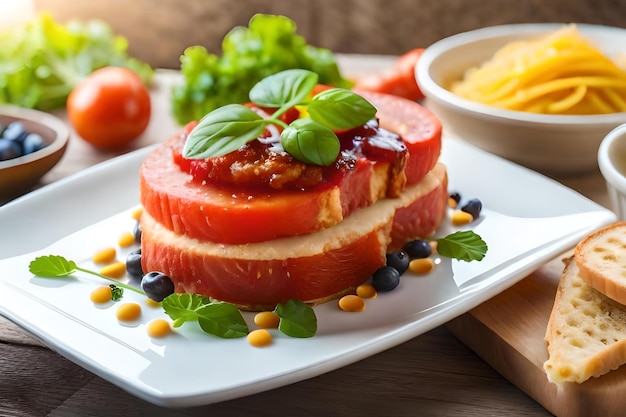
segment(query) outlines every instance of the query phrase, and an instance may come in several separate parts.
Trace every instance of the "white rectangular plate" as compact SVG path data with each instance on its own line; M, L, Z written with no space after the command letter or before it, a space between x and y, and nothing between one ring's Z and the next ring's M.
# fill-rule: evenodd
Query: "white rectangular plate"
M89 299L89 292L102 282L81 274L65 279L34 278L28 271L28 263L38 255L59 254L89 268L91 255L104 246L115 246L119 234L132 229L131 209L139 204L137 171L150 149L143 149L105 163L32 193L0 208L0 272L0 313L31 332L53 349L91 371L139 397L159 405L174 407L201 405L248 395L310 378L365 358L409 340L469 310L512 285L550 259L571 247L590 231L615 220L614 214L554 181L456 140L445 138L442 158L449 170L450 190L459 191L465 199L476 197L483 201L483 217L470 226L489 244L489 251L484 261L468 263L442 259L433 273L421 277L405 274L396 290L369 301L363 313L342 313L334 301L315 307L319 329L315 338L295 340L275 331L273 345L255 349L244 339L224 340L202 333L196 325L187 323L165 338L151 339L144 328L151 319L166 316L159 308L144 307L141 322L133 326L122 325L115 319L115 307L96 308ZM137 294L127 291L123 299L142 301ZM446 234L453 230L446 222L439 234ZM118 252L120 261L130 249ZM253 315L245 313L250 326Z

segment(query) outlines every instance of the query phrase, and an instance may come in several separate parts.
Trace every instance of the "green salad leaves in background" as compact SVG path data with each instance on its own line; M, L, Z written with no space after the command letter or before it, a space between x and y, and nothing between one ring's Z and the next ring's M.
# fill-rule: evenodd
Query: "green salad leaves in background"
M95 20L83 22L76 21L65 24L57 23L49 14L43 14L24 25L17 26L0 33L0 103L12 104L24 107L48 110L65 107L67 97L76 84L93 71L106 66L123 66L134 70L147 85L153 74L153 70L148 64L129 56L127 52L128 43L125 37L115 35L106 23Z
M248 27L235 27L223 39L221 56L210 54L203 46L192 46L186 49L181 59L181 69L185 82L174 88L172 100L173 113L180 125L193 120L200 120L204 115L217 108L232 103L245 103L248 99L248 93L255 84L265 77L287 69L306 69L318 74L320 83L343 88L350 88L353 84L341 75L333 55L329 50L308 45L303 37L296 34L296 25L291 19L278 15L257 14L251 18Z

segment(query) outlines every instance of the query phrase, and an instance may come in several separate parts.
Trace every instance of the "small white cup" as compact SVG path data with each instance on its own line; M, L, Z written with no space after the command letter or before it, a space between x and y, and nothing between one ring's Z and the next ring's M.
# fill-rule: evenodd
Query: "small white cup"
M609 195L613 210L616 214L619 220L626 220L626 124L622 124L607 134L601 143L598 150L598 164L601 172L606 181Z

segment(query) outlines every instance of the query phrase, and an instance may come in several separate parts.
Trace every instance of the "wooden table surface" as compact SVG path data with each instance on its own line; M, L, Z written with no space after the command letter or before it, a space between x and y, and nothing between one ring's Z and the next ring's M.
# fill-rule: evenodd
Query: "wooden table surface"
M66 359L43 345L32 336L7 320L0 317L0 416L185 416L218 415L222 417L247 415L332 416L480 416L550 416L546 410L498 374L461 343L443 325L394 348L351 365L302 382L247 397L210 405L185 409L168 409L159 407L137 398ZM153 118L146 133L133 145L133 149L163 140L178 129L170 117L168 95L178 74L159 71L153 91ZM74 135L64 159L43 179L42 184L50 183L115 156L95 150ZM603 205L608 205L605 184L597 172L583 176L557 179ZM391 57L345 56L337 57L347 75L376 70L389 64Z

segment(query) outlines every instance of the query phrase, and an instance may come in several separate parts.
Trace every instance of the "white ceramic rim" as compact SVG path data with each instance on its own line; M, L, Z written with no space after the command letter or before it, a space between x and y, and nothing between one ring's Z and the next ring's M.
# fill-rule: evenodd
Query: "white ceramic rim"
M44 125L53 130L56 135L54 141L43 148L30 154L0 162L0 170L20 165L44 158L56 152L68 143L70 135L69 129L63 121L57 117L51 114L42 111L14 106L4 105L0 107L0 114L17 119L28 120L38 124Z
M607 134L601 143L598 150L598 164L601 172L608 184L620 193L626 196L626 177L615 167L611 157L614 144L619 140L626 140L626 124L622 124Z
M541 23L539 24L514 24L493 26L461 33L448 37L434 43L426 49L418 61L415 70L415 75L421 90L428 99L436 100L465 112L471 112L484 115L489 117L541 124L564 125L620 124L626 122L626 112L609 114L593 115L548 115L501 109L464 99L454 94L441 86L430 77L430 68L433 62L443 53L450 49L469 44L478 40L491 39L514 34L528 34L554 31L566 25L565 23ZM626 29L601 25L581 24L575 23L582 33L596 31L619 32L622 37L626 38Z

